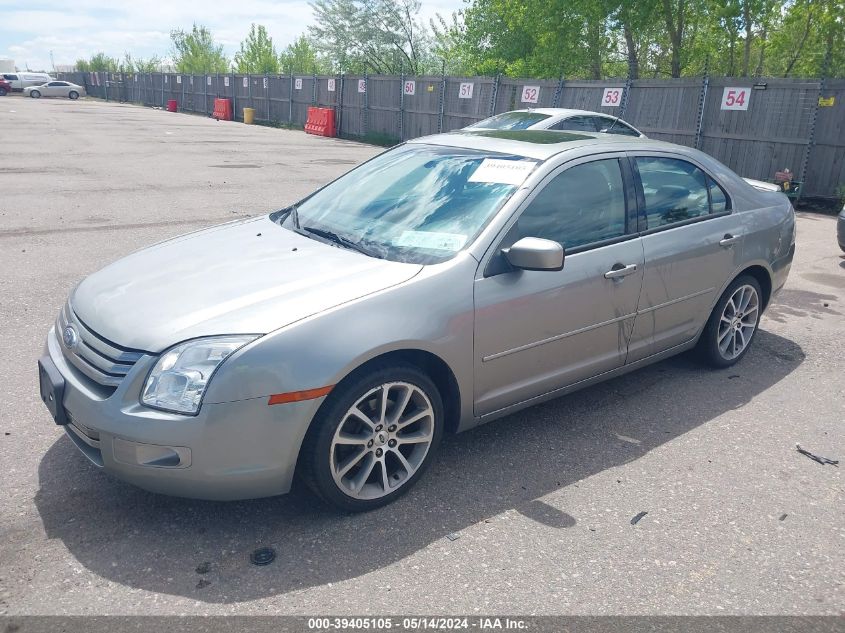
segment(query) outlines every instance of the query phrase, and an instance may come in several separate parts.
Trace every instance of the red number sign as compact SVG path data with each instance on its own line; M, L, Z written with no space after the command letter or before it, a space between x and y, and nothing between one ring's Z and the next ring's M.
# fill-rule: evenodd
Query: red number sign
M412 96L415 95L415 81L409 80L404 82L404 94Z
M524 86L522 92L521 101L525 103L538 103L539 98L539 94L540 86Z
M624 88L620 87L612 87L604 89L601 101L601 107L621 107Z
M723 93L721 105L721 110L747 110L750 96L748 87L725 87Z

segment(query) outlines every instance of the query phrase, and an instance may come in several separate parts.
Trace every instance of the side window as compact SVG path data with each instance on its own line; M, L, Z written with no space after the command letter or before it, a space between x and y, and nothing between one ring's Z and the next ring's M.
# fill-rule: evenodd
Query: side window
M582 116L574 116L563 120L553 125L550 129L557 130L575 131L594 132L597 130L592 117Z
M642 184L645 201L648 229L669 225L705 215L710 213L707 178L702 171L690 163L677 159L657 157L637 157L636 162Z
M60 87L65 85L67 85L62 82L54 81L55 82L50 82L48 85L52 87Z
M720 213L731 210L731 203L729 198L724 190L721 186L708 176L707 180L709 185L710 193L711 213Z
M539 193L521 215L517 224L517 239L528 236L549 239L559 242L567 249L625 235L626 210L624 186L619 162L615 159L606 159L578 165L568 169L553 178Z
M18 80L18 76L14 74L5 74L3 75L5 79L10 81L14 81Z
M638 132L626 124L621 122L622 121L617 121L610 133L615 134L635 137L639 137L640 135Z

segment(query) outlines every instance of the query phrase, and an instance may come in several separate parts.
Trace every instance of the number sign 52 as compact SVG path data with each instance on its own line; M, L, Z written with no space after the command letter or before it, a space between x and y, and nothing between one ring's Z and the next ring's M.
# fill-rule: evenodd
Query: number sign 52
M539 98L539 94L540 86L524 86L522 90L521 102L526 103L538 103Z
M601 101L601 107L617 107L621 106L624 89L623 87L611 87L604 89Z
M723 93L721 105L721 110L747 110L748 108L750 95L748 87L725 87Z

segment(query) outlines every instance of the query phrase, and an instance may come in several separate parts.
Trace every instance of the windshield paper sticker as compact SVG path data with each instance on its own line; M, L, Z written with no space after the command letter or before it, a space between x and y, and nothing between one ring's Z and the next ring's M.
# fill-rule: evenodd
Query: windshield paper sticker
M452 251L457 251L466 243L467 236L460 234L420 231L405 230L394 243L398 246L411 247L428 249Z
M506 184L518 186L521 185L535 167L537 163L529 161L523 161L492 159L483 159L481 164L467 181L472 182Z

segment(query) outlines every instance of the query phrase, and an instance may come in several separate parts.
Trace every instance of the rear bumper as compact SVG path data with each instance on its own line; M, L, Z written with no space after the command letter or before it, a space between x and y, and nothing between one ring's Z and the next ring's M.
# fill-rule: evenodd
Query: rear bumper
M120 479L153 492L185 497L220 500L246 499L284 494L290 488L300 447L308 426L322 399L280 405L268 406L266 397L216 404L204 404L197 416L186 416L153 410L140 405L137 395L155 358L147 357L138 362L116 390L106 397L90 388L86 378L64 359L55 331L51 329L47 339L47 354L65 380L62 404L70 422L63 427L70 439L93 464Z

